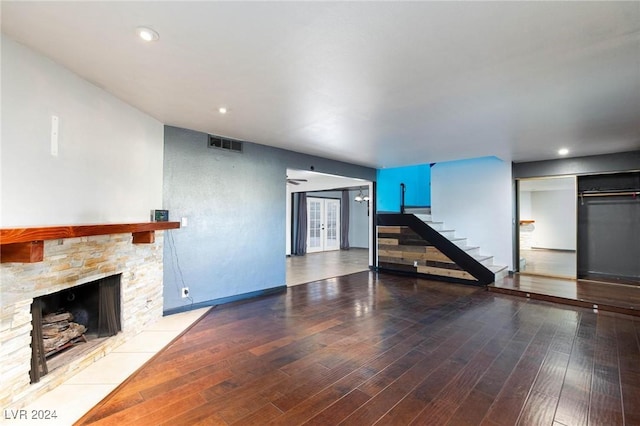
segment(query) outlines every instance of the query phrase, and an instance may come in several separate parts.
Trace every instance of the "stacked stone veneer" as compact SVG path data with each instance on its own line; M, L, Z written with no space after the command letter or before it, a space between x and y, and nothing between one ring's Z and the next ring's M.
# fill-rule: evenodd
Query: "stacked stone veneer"
M89 365L162 316L163 242L163 231L156 231L156 241L152 244L132 244L132 234L119 234L45 241L43 262L30 264L8 263L0 265L1 312L0 317L0 408L5 409L21 407L47 391L57 386L81 369ZM114 274L121 274L121 316L122 332L83 354L65 366L55 369L35 384L31 385L29 375L31 355L31 304L34 298L93 281Z

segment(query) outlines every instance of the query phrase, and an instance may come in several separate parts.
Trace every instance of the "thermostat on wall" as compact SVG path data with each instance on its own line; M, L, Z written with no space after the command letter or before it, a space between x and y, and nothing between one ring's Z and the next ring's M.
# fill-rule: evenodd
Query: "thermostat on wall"
M151 221L160 222L169 220L169 214L168 210L151 210Z

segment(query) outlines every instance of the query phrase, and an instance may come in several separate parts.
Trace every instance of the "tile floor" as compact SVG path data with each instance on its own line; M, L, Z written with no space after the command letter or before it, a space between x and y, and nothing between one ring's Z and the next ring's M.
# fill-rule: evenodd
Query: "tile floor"
M25 408L29 414L33 410L55 410L57 418L52 420L39 420L38 424L50 426L58 425L65 426L71 425L97 404L120 384L183 331L204 314L209 307L160 318L160 320L122 345L106 356L72 377L60 386L39 398ZM327 278L368 270L368 249L352 249L348 250L309 254L305 256L286 258L286 278L288 287ZM3 413L0 424L13 425L33 424L26 420L9 420Z
M287 257L286 262L286 280L287 286L292 286L328 278L364 271L369 269L369 249L355 248L348 250L340 250L317 253L311 253L304 256L295 256Z
M164 317L114 350L106 356L72 377L63 384L39 398L25 408L28 414L35 410L55 410L57 418L50 420L38 420L37 424L50 426L57 425L66 426L71 425L80 418L159 351L205 313L210 308L204 308ZM32 420L8 420L3 412L0 423L10 425L24 425L37 423Z

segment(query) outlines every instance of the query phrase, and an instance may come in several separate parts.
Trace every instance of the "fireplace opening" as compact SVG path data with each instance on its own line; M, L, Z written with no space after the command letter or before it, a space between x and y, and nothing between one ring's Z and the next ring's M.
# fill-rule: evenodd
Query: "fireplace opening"
M31 383L35 383L50 371L70 361L84 351L100 343L106 338L117 334L121 329L120 304L120 289L121 273L34 299L31 307L32 317L32 338Z

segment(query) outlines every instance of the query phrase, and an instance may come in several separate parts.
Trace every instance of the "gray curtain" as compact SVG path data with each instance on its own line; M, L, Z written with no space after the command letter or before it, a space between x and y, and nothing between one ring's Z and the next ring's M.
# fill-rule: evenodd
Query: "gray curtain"
M341 224L340 237L341 235L340 245L340 249L344 250L348 250L350 246L349 245L349 207L350 199L348 190L342 190L341 203L341 219L340 217Z
M99 283L98 333L99 337L111 336L115 335L121 330L120 313L120 281L121 275L119 274L101 279Z
M307 232L307 200L306 193L297 193L298 200L297 221L297 225L296 230L297 232L295 241L294 254L300 256L306 254Z

